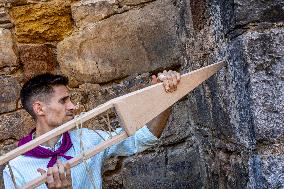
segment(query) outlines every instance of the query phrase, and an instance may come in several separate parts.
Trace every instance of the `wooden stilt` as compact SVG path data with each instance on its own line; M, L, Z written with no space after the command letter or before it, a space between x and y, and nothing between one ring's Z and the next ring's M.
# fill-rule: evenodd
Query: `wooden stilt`
M105 141L94 148L84 153L84 158L90 158L110 146L123 140L129 136L134 134L138 129L142 127L148 122L172 105L196 87L215 73L225 65L225 61L221 61L221 62L204 67L186 74L182 75L180 83L176 92L170 93L166 93L162 84L163 83L159 83L111 100L80 116L56 128L49 132L44 134L24 145L19 147L0 157L0 165L22 154L47 141L54 137L59 135L75 127L78 120L82 123L98 115L111 108L115 107L117 113L126 132L124 132ZM38 186L46 181L46 174L32 181L22 188L32 188ZM82 161L83 156L81 155L70 160L69 160L71 167L75 166Z

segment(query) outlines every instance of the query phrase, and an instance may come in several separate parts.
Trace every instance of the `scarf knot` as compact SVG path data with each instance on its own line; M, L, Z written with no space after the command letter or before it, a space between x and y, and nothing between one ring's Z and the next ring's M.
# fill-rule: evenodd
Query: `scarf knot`
M70 156L65 155L65 154L72 146L72 142L70 136L68 132L64 132L63 135L62 142L59 148L55 151L54 151L38 146L29 151L25 153L24 154L24 155L32 157L41 158L51 158L47 165L47 168L52 167L56 163L58 156L60 156L68 160L74 157ZM19 141L18 146L21 146L31 141L32 139L32 135L35 131L35 129L33 129L31 133L30 133Z

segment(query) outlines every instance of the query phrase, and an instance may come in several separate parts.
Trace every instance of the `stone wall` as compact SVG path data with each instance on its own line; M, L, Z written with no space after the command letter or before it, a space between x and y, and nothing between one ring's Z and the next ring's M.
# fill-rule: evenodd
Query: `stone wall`
M33 127L33 122L29 116L22 108L19 99L19 91L23 83L34 75L46 72L63 73L71 79L70 85L73 101L81 103L81 110L86 111L112 98L149 85L150 75L165 69L172 69L183 72L196 69L223 59L227 59L227 66L173 106L171 117L158 145L146 151L128 158L115 157L106 162L104 173L104 188L284 188L283 175L284 149L283 145L284 115L284 2L280 0L262 1L224 0L69 0L0 0L0 85L2 89L0 99L0 155L14 148L17 141ZM86 125L91 127L96 120Z

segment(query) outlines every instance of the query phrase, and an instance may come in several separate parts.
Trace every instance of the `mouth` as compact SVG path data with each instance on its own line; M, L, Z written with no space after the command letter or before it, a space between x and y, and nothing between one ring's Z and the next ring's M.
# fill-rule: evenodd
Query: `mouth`
M74 115L72 114L67 114L66 117L74 118Z

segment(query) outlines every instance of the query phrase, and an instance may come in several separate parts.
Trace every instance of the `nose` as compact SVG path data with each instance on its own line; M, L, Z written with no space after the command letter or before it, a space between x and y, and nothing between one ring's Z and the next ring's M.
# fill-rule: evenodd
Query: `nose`
M71 111L75 110L76 109L77 109L75 105L70 101L67 106L67 109Z

